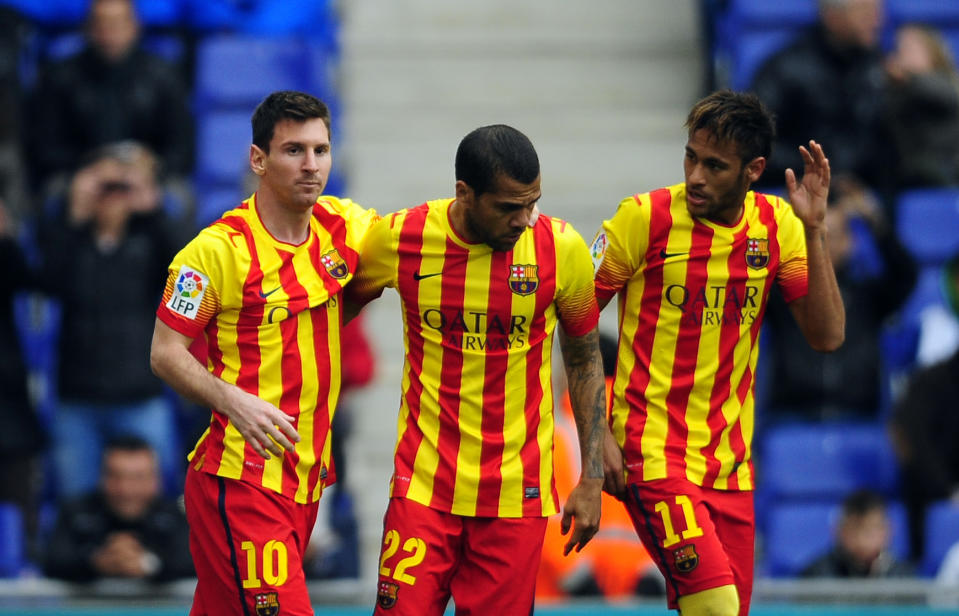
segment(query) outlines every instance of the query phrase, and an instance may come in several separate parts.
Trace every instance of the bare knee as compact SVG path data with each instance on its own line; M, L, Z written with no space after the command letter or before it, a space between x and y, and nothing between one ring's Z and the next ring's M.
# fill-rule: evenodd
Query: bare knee
M736 586L731 584L680 597L678 601L681 616L739 616L739 598Z

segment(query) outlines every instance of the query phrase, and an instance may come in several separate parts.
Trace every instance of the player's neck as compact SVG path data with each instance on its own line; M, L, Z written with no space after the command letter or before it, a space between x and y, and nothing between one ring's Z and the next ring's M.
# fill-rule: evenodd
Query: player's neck
M260 221L273 238L282 242L297 245L303 243L309 236L310 217L312 216L312 208L303 210L291 207L285 207L270 193L261 189L256 195L255 205Z

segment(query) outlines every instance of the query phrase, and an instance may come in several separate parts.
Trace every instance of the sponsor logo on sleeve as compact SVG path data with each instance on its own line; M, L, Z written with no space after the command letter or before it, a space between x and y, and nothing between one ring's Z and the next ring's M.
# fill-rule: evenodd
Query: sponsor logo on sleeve
M607 250L608 244L608 239L606 233L600 229L590 247L590 253L592 258L594 273L599 269Z
M178 314L190 319L196 318L201 302L209 284L209 280L207 276L187 266L181 266L171 297L166 305L169 309Z

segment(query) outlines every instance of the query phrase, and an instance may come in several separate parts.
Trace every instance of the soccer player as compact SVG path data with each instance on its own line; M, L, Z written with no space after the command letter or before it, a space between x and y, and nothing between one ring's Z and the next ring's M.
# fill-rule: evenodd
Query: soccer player
M801 182L791 169L784 174L790 201L748 190L764 171L774 131L773 118L754 95L720 91L701 99L688 114L683 183L623 199L614 217L604 222L592 245L597 295L601 308L618 292L619 353L612 395L611 436L606 442L606 468L625 465L625 473L610 473L606 488L622 496L639 536L666 578L669 605L686 616L747 614L751 595L754 550L753 473L751 450L759 332L765 305L773 284L778 285L808 343L819 351L832 351L843 342L844 310L826 245L825 210L830 177L829 163L817 142L799 148L805 167Z
M339 335L342 318L341 290L355 272L360 240L376 216L348 200L321 195L331 168L330 117L326 105L310 95L286 91L270 94L253 113L250 167L260 180L255 194L205 229L174 257L156 322L151 359L154 371L184 396L212 407L211 423L192 451L185 486L185 502L198 581L191 615L281 614L313 615L301 563L324 486L332 482L329 432L340 384ZM205 337L209 360L204 367L187 350L194 338Z
M538 156L528 138L512 127L497 125L476 129L461 141L455 157L455 198L438 199L388 216L372 227L364 244L357 273L346 295L361 305L380 295L385 286L396 288L402 303L406 352L390 500L385 517L375 614L440 616L452 596L458 614L531 614L546 521L559 507L552 465L553 406L551 364L553 333L562 324L560 339L578 431L583 473L563 508L563 531L572 533L563 550L581 549L598 530L603 479L602 455L605 397L590 258L585 242L568 223L533 212L541 194Z

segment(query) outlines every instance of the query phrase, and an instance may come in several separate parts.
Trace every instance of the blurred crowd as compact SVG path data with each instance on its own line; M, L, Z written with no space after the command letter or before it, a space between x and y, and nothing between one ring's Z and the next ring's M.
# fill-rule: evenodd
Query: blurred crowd
M18 507L28 536L26 561L47 575L80 581L103 575L162 580L191 574L180 506L185 455L208 420L207 413L173 396L149 371L148 356L155 311L171 257L197 231L193 179L196 135L191 54L198 37L213 31L295 33L309 16L267 13L288 3L181 0L181 12L194 20L145 23L132 0L78 0L52 18L45 11L54 2L0 1L0 253L3 257L0 311L0 500ZM816 19L758 65L750 86L777 115L778 139L760 189L782 194L784 168L801 168L796 147L815 138L828 153L834 174L828 218L830 250L848 315L845 346L829 356L809 351L780 297L770 303L760 378L757 439L794 423L853 422L886 428L901 477L893 493L855 491L837 505L836 544L802 574L853 577L914 574L925 557L927 509L947 501L959 512L959 422L952 406L959 393L959 259L923 262L914 245L903 242L900 205L903 193L934 188L959 188L959 80L953 52L939 31L929 24L904 23L889 31L882 0L818 0ZM358 341L344 348L344 400L334 425L334 453L340 484L324 502L310 575L319 578L359 575L357 525L345 479L351 415L349 389L370 382L375 361L359 320L343 338ZM664 592L631 530L613 523L578 559L545 560L539 586L544 596L604 594L611 597ZM889 557L888 502L904 506L908 521L908 548L896 558ZM918 306L913 298L931 276L940 299ZM703 0L704 15L720 15L736 1ZM605 545L618 558L584 560ZM50 344L50 356L39 356L31 345ZM30 331L46 328L53 338L31 337ZM564 423L557 420L558 449Z

